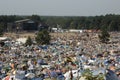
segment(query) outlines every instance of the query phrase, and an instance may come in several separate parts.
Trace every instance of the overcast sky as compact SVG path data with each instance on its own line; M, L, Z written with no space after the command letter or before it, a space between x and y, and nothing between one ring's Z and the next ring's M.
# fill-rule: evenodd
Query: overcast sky
M93 16L97 15L114 14L120 14L120 0L0 0L0 15L33 15L31 14L45 15L62 16Z

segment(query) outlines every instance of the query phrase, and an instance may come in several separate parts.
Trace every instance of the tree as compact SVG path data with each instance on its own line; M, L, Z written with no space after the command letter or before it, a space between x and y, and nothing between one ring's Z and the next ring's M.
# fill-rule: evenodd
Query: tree
M31 37L29 35L28 37L25 44L26 46L30 45L28 46L32 45L33 42L32 41Z
M0 36L4 35L3 34L3 26L4 25L0 24Z
M91 71L88 69L84 70L84 72L82 74L82 76L86 77L86 80L93 80L93 76Z
M110 35L105 27L103 27L102 30L101 34L99 36L100 42L104 43L108 43L110 36Z
M48 31L46 30L41 30L43 31L39 31L35 39L36 39L37 44L43 45L44 44L49 44L51 39L51 38Z
M96 75L93 75L93 72L91 70L87 69L85 69L82 74L83 77L85 77L85 80L106 80L104 79L105 75L101 73L100 73Z
M36 15L32 15L31 18L33 20L37 22L41 21L41 20L40 16Z

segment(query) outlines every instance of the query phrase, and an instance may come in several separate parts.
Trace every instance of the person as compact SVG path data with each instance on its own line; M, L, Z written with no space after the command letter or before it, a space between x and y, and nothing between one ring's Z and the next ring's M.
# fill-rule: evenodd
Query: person
M64 74L65 80L73 80L73 75L72 70L73 69L69 68L69 71Z
M72 69L70 69L70 80L73 80L73 76Z

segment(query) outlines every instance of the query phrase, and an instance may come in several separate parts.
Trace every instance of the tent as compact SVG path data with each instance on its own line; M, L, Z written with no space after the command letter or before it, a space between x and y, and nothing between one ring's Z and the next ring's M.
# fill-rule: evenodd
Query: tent
M24 44L26 42L27 38L18 38L16 41L20 42Z
M10 39L7 37L0 37L0 41L4 41Z

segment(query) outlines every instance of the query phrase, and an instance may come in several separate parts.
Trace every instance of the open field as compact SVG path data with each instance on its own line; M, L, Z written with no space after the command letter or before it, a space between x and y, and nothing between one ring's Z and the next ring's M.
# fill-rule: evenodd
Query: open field
M29 35L32 39L33 38L37 35L33 32L25 32L21 33L5 33L4 36L6 37L19 38L17 37L27 38ZM50 33L51 36L58 37L65 37L68 36L66 37L74 36L77 34L75 33Z

